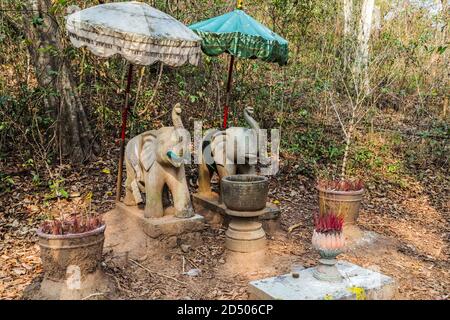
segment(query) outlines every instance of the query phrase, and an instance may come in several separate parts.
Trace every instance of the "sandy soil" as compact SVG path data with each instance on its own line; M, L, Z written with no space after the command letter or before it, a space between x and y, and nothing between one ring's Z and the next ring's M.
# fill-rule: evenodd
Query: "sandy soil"
M224 248L224 229L207 228L202 234L203 244L184 252L180 247L161 249L157 244L140 257L127 257L105 250L103 268L116 288L113 293L96 295L91 299L246 299L248 281L289 272L294 265L308 267L317 264L318 254L311 248L312 216L317 209L317 197L312 180L300 175L294 175L283 164L281 172L271 180L270 200L280 205L282 211L280 232L269 238L267 252L263 255L243 256L227 252ZM415 181L408 190L400 190L389 185L368 184L359 221L362 228L372 232L367 234L371 241L339 257L365 267L375 268L395 279L399 287L399 297L406 299L448 299L450 291L449 258L449 218L448 177L443 172L437 180L435 173L431 173L419 181ZM58 168L60 174L65 177L64 185L70 194L69 200L47 199L49 190L46 186L33 185L30 174L19 166L12 168L9 174L16 182L10 191L0 196L0 299L22 299L25 290L30 284L39 281L42 276L35 229L42 220L61 211L80 206L85 194L92 192L91 210L105 212L113 208L115 179L114 160L102 160L81 169L66 167ZM190 276L182 273L194 268L200 269L201 273L196 276ZM195 172L191 171L191 180L195 179ZM296 226L289 232L290 226Z

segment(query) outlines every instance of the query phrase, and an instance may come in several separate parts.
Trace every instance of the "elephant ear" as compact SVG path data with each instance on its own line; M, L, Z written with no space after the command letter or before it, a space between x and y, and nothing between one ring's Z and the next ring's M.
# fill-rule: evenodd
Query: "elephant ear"
M156 137L154 134L148 133L142 137L142 146L141 150L140 157L141 164L145 171L148 171L155 161L156 157Z

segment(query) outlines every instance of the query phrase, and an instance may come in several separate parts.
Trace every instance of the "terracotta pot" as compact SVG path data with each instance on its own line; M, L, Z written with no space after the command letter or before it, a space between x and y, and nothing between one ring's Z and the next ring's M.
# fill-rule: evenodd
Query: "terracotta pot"
M334 212L335 214L344 218L344 222L343 231L346 238L351 241L355 240L362 236L362 232L357 225L357 221L364 191L364 189L356 191L337 191L322 189L324 188L317 187L319 194L319 214L324 215L330 212Z
M101 261L103 248L105 224L97 229L79 234L53 235L43 233L40 228L37 232L41 253L41 259L45 277L54 281L65 280L68 272L79 272L82 281L88 275L94 273L97 269Z
M246 174L242 175L233 175L222 178L221 184L221 195L224 203L229 209L239 211L256 211L264 209L266 205L268 192L268 181L267 177L255 175L249 175Z

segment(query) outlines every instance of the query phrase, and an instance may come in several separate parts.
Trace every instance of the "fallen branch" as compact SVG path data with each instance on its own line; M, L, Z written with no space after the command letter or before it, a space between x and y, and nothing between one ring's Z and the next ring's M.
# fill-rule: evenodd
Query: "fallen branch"
M298 224L295 224L289 227L288 229L288 233L290 233L295 229L301 226L302 224L300 223L296 223Z
M169 279L170 279L184 285L188 285L188 284L173 277L156 272L149 269L136 261L132 259L129 260L132 262L143 269L147 271L151 274L155 274L162 277Z
M100 292L98 293L94 293L82 298L81 300L86 300L92 297L97 296L105 295L107 293Z
M131 291L127 289L122 287L119 280L118 279L114 274L110 273L105 273L108 275L112 277L116 281L117 287L120 290L128 293L133 295L135 294Z
M194 267L198 269L200 269L199 266L190 259L186 257L186 260Z

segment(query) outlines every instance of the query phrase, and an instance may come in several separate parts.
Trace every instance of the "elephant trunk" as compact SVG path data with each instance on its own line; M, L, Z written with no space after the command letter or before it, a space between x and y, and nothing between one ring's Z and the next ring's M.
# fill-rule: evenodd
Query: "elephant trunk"
M179 103L178 103L173 107L172 114L172 121L175 128L176 129L183 129L184 127L181 118L180 113L181 115L181 107Z
M181 107L178 102L173 108L172 113L172 120L174 128L174 134L176 138L176 144L172 146L172 148L166 152L166 155L169 160L175 167L179 167L184 161L183 157L185 154L185 148L183 142L184 131L183 133L184 127L181 118Z
M245 108L244 111L244 117L246 121L250 126L253 129L259 130L260 128L260 127L258 123L250 114L250 112L248 108Z

